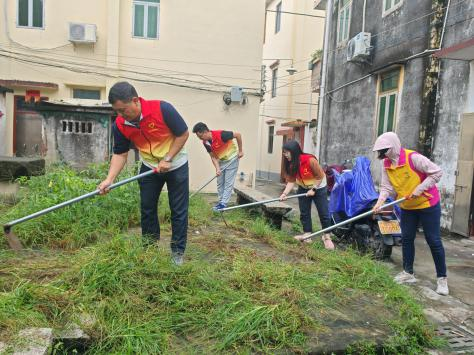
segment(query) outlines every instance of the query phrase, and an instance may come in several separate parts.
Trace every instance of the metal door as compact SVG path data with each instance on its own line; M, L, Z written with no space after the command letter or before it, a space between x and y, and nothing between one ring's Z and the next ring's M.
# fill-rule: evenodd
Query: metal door
M470 233L469 229L472 224L472 211L473 207L471 203L473 190L474 160L474 113L464 114L461 121L460 137L459 146L458 165L456 175L454 210L452 228L452 232L468 237Z
M15 146L16 156L21 157L30 157L41 156L43 150L42 129L42 116L38 113L30 111L17 111L15 116L16 120L16 129L15 138L16 142Z

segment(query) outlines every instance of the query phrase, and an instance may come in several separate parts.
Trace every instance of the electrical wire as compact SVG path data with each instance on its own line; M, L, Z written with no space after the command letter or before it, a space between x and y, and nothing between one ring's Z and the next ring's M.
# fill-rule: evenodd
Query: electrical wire
M341 85L334 89L327 92L326 95L330 94L341 89L342 88L352 84L369 77L374 74L371 73L348 83ZM416 39L421 38L421 36L417 36L419 37L415 37L407 39L405 37L405 40L385 48L386 49L398 46L401 44L411 42ZM474 19L474 15L465 19L446 25L446 28L449 28L466 21ZM291 95L279 94L276 96L295 96L308 95L312 92L310 91L304 93ZM464 15L466 15L462 13L456 16L455 16L450 19L451 21ZM338 65L333 66L333 68L345 66L346 64L345 62ZM432 52L426 52L425 56L432 54ZM465 0L460 0L457 4L467 1ZM419 58L422 56L410 58L410 60ZM330 97L334 102L339 102L332 97ZM401 62L405 59L400 59ZM423 32L427 31L425 28Z
M56 53L52 54L48 53L49 57L50 55L74 59L79 60L90 61L101 62L109 64L116 64L121 66L125 66L129 67L149 69L154 71L158 70L180 75L198 76L203 78L207 80L216 82L216 81L208 78L214 77L221 78L226 78L240 80L252 81L258 83L259 81L257 77L253 78L254 79L248 78L233 77L227 76L211 75L207 75L196 73L184 72L166 69L153 67L143 66L133 64L129 64L120 62L112 62L105 60L101 59L97 59L79 56L63 54L58 54ZM47 58L51 60L51 57ZM42 50L38 52L43 52Z
M188 107L196 105L205 102L209 101L216 100L216 97L212 97L192 102L188 103L179 103L179 101L174 101L174 106L179 107ZM36 69L32 68L37 65L34 64L30 65L31 64L19 63L17 64L24 66L28 68L28 70L32 70L37 72L43 75L46 74L51 77L54 77L58 79L66 81L67 80L63 77L55 75L52 75L51 72L46 73L43 71ZM103 78L100 76L92 74L88 74L98 78Z
M371 34L371 38L373 38L385 33L390 32L392 32L397 29L405 26L417 21L446 9L448 7L443 7L439 9L425 14L406 22L392 27L386 30L384 30L374 34ZM328 51L328 53L332 53L341 50L345 49L347 47L347 43L346 45L338 48L334 48L334 49ZM459 5L467 1L467 0L459 0L459 1L453 4L451 4L451 9L454 7ZM380 44L380 41L379 44L378 44L372 47L375 48ZM384 41L381 42L382 43L384 43Z
M308 76L304 78L296 80L290 83L285 84L280 86L277 86L276 89L278 89L288 86L297 82L299 82L303 80L306 80L312 77L312 75L311 75L309 76Z
M443 10L447 8L445 7L441 8L441 9L427 13L404 23L394 26L390 28L371 35L372 38L376 37L389 32L392 32L397 29L405 26L411 23L415 22L433 14L434 14L440 11L438 10ZM467 0L459 0L459 1L453 4L451 4L451 8L459 5L462 3L466 2ZM341 50L343 50L346 46L343 47L335 48L327 52L330 53L335 52ZM304 61L308 61L312 59L311 58L307 58L293 63L293 64L300 63ZM284 69L284 68L292 66L290 63L289 65L278 67L279 68ZM384 42L383 40L382 43ZM379 44L380 46L380 41Z
M307 121L307 118L303 119L302 118L290 117L286 117L276 116L260 114L259 116L261 117L277 119L284 120L290 120L299 121L297 120L303 121Z
M314 15L303 13L292 12L286 11L282 11L272 10L266 9L266 12L280 13L283 14L289 14L303 16L317 18L325 18L325 16L319 15Z
M33 60L11 56L4 54L0 53L0 57L5 57L10 59L16 61L43 66L50 67L54 67L67 70L74 72L85 74L94 74L105 77L112 78L116 79L121 78L139 82L164 85L177 87L197 90L202 91L224 93L227 91L203 87L189 85L162 81L139 78L120 75L112 75L107 73L99 72L61 65L57 65L49 63L41 62L36 62ZM260 96L260 93L249 93L249 95Z
M233 86L228 84L222 83L209 83L205 82L173 77L150 73L151 72L142 72L127 70L118 70L111 68L93 65L88 65L87 68L94 68L97 70L102 70L123 73L123 72L160 78L161 79L171 79L176 81L207 86L212 87L230 87ZM68 64L72 65L81 69L83 66L75 62L70 62L64 61L60 63L61 65ZM11 54L23 56L24 54L17 52L7 51L0 48L0 52L6 52ZM45 61L46 58L39 56L29 55L28 58L33 58ZM243 87L244 89L257 91L261 89L258 88ZM51 60L42 63L46 64L59 65ZM115 73L115 76L119 75Z

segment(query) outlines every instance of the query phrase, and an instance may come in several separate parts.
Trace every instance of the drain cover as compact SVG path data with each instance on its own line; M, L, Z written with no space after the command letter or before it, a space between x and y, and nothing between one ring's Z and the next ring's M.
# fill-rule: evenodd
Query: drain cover
M456 353L461 354L465 353L468 354L472 354L474 351L474 336L463 330L453 325L445 325L439 327L436 332L439 336L444 337L447 341L450 348L456 351Z

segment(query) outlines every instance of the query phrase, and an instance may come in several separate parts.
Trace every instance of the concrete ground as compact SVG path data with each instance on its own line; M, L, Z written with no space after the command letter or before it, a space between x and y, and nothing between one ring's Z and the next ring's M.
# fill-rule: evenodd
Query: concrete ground
M411 290L424 306L424 311L427 317L437 328L438 334L447 340L449 348L444 351L432 351L431 354L474 354L474 238L457 238L443 235L443 242L445 247L448 272L448 280L450 291L450 296L441 296L434 292L436 288L436 277L434 265L429 248L421 232L415 240L416 250L414 269L418 282L412 286L409 286ZM284 188L283 184L257 180L256 189L267 194L271 197L278 197ZM386 264L392 269L394 275L402 270L402 258L401 247L394 247L391 260ZM296 215L298 211L298 200L290 200L286 202L295 209ZM318 221L316 208L312 207L313 221Z

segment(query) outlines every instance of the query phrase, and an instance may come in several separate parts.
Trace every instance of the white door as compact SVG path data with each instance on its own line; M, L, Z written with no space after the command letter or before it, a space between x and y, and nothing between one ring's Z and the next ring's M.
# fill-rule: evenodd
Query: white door
M474 207L472 203L474 168L474 113L463 114L461 122L458 162L456 175L454 208L452 228L452 232L465 236L470 236L472 229L472 215Z

